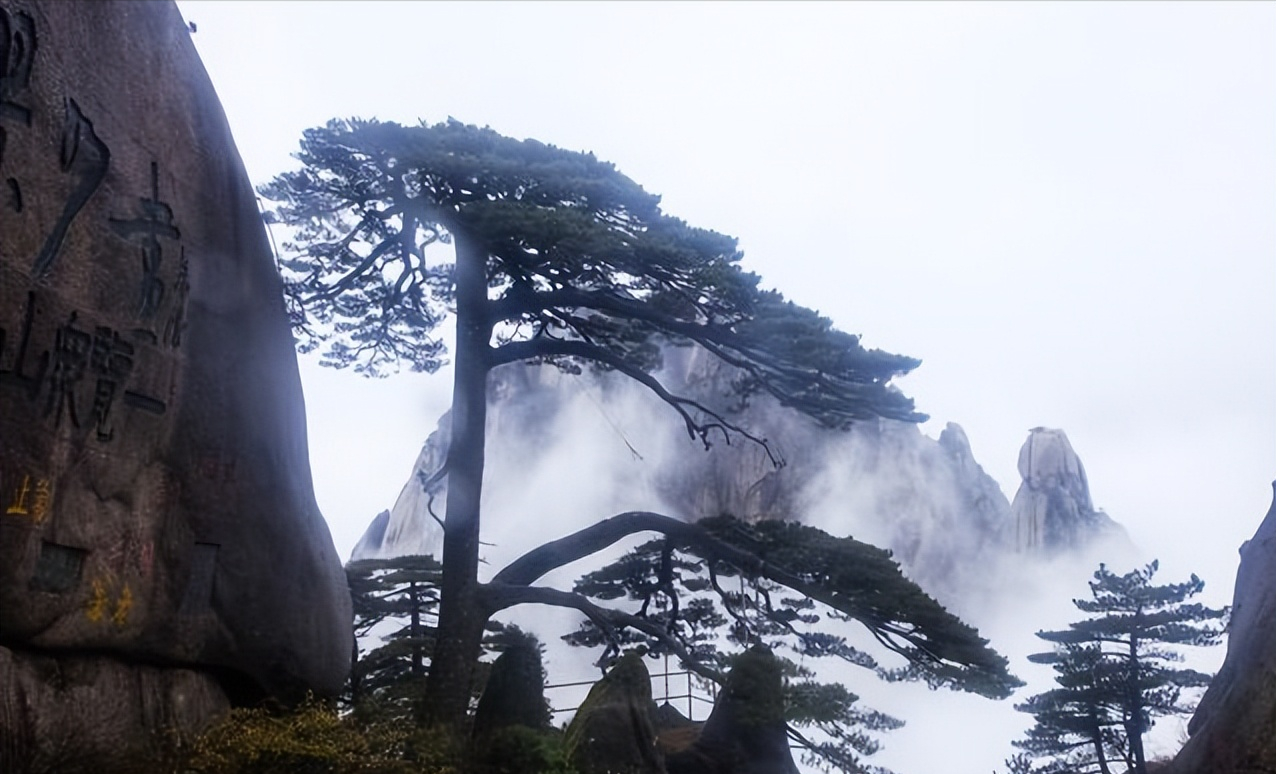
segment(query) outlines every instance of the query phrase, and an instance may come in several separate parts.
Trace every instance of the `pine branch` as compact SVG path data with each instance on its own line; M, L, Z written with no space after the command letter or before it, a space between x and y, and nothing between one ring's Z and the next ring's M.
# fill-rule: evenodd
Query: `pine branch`
M570 357L594 361L614 369L646 387L665 403L674 409L682 419L690 437L701 441L705 449L711 448L711 435L716 431L721 433L725 442L730 444L731 435L736 434L760 446L774 465L779 468L784 463L776 455L766 439L753 434L696 400L671 394L658 379L630 363L612 351L584 341L539 338L530 340L505 344L495 349L490 358L493 366L539 358ZM693 412L698 412L707 419L698 419Z
M521 604L541 604L575 609L583 613L598 626L606 631L613 631L618 628L630 628L635 629L659 641L678 657L686 667L700 676L720 684L725 684L725 676L706 666L687 650L679 640L668 633L665 628L643 618L593 604L583 595L551 588L503 583L494 580L480 586L485 605L492 613Z

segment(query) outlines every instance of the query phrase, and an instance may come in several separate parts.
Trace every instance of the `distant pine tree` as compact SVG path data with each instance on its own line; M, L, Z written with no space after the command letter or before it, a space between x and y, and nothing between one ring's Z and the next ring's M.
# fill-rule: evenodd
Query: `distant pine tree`
M352 667L347 698L352 705L372 700L393 714L407 714L422 693L437 633L438 590L441 567L432 556L406 556L397 558L352 561L345 567L353 605L356 642L378 637L380 644L368 650L355 649L355 661Z
M1186 601L1200 592L1205 584L1194 574L1188 582L1158 586L1150 584L1159 564L1155 562L1119 577L1101 565L1090 584L1093 600L1074 599L1074 604L1090 617L1070 625L1067 630L1037 632L1039 637L1054 644L1054 650L1029 656L1031 662L1052 664L1058 687L1029 699L1015 708L1033 715L1037 722L1024 739L1013 743L1026 752L1006 762L1015 774L1112 774L1116 772L1147 773L1143 737L1158 716L1191 714L1193 704L1183 700L1182 690L1207 686L1212 675L1174 666L1183 656L1166 646L1210 646L1220 642L1228 609L1215 609Z

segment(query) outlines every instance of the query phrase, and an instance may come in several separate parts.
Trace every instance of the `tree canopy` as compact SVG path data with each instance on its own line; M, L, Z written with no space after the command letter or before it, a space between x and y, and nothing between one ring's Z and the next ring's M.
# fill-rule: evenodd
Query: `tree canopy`
M1073 603L1089 616L1061 631L1039 631L1037 636L1055 645L1051 651L1028 657L1034 662L1052 664L1058 687L1029 699L1015 708L1033 715L1036 721L1023 740L1014 743L1026 753L1015 761L1019 771L1045 774L1068 772L1112 774L1114 762L1133 774L1144 774L1147 769L1142 739L1157 716L1190 714L1194 705L1183 701L1183 690L1208 686L1210 675L1176 665L1183 657L1173 646L1209 646L1220 642L1227 611L1186 601L1202 591L1204 583L1194 574L1187 582L1158 585L1150 583L1159 565L1155 562L1120 576L1101 565L1090 585L1092 599L1076 599Z
M619 370L656 390L650 373L659 366L661 345L696 343L742 370L739 388L744 395L760 389L832 426L877 416L918 421L910 400L885 385L918 365L915 359L860 347L858 337L836 330L828 319L760 288L758 277L741 269L735 239L661 213L659 199L594 155L564 150L532 140L517 140L455 121L418 126L349 119L306 131L297 156L304 168L279 176L261 192L277 203L277 217L296 228L293 254L282 260L303 350L325 345L324 361L377 374L402 361L417 370L433 371L443 364L447 346L432 336L456 302L456 266L428 248L470 239L480 255L487 292L480 322L495 327L488 367L516 361L544 361L572 369L585 360L597 367ZM708 420L716 411L661 393L678 411Z
M391 559L366 559L347 563L346 571L353 606L356 647L349 682L349 700L352 705L374 698L388 707L403 707L410 711L419 697L435 642L438 595L441 567L432 556L408 556ZM371 640L375 629L380 644L366 652L360 651L360 640Z

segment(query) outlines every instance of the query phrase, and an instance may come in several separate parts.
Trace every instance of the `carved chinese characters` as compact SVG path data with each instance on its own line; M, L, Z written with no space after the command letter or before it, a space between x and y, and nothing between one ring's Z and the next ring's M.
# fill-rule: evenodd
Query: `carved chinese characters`
M66 114L61 139L60 169L72 178L74 185L53 228L46 238L32 265L32 275L37 279L48 276L72 222L105 178L110 160L110 150L94 131L92 123L84 116L75 100L68 97L65 106Z
M103 677L83 682L103 692L120 685L175 687L214 697L223 678L246 700L338 691L350 661L350 606L341 566L313 497L305 438L305 415L281 287L255 200L219 105L176 7L169 2L0 0L0 739L44 739L48 728L74 728L79 758L105 764L127 733L80 733L101 720L130 716L142 724L167 715L149 710L177 696L71 694L30 683L64 663L90 664ZM14 713L4 699L20 688L48 704ZM0 772L24 772L14 747L0 744ZM165 664L181 664L194 674L170 681ZM132 741L151 739L155 728L143 728ZM141 702L144 708L120 712L121 702Z
M33 18L28 14L20 12L12 14L0 7L0 119L9 119L25 125L30 125L30 109L19 101L21 94L27 90L36 50L36 43Z
M42 522L48 517L51 498L51 485L49 480L44 478L33 478L28 474L23 474L19 480L15 476L15 483L10 489L7 507L3 510L4 515L29 517L36 525Z
M27 540L56 535L60 542L46 542L35 560L22 563L29 590L65 596L66 606L85 593L80 571L84 563L123 584L138 571L133 565L104 559L121 555L123 546L152 541L155 526L131 518L127 524L65 524L59 522L61 479L67 474L65 460L79 458L84 485L111 489L95 480L108 467L137 471L172 401L189 289L188 261L172 205L161 197L159 161L151 159L123 170L73 82L40 95L41 58L40 29L32 12L0 7L0 170L8 205L0 208L0 398L0 491L5 497L0 520L34 530ZM49 569L72 566L56 556L76 556L74 573Z

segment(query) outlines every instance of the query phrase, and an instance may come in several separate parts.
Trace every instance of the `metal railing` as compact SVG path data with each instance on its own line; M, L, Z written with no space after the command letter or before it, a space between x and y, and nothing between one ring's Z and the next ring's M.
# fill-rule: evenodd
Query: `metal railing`
M651 674L653 698L658 705L666 702L676 707L675 702L686 702L686 716L689 720L696 721L695 710L697 706L708 705L701 720L706 719L717 697L717 684L710 682L707 691L693 680L693 673L687 670L670 671L667 657L665 663L665 671ZM596 685L597 679L545 685L546 692L561 689ZM574 712L579 709L580 704L550 710L555 714L569 712ZM671 692L682 688L685 683L685 692L679 693Z
M706 720L717 699L718 685L708 680L709 690L696 692L697 685L693 678L693 673L687 670L673 671L668 670L668 657L665 658L665 672L651 674L653 699L657 705L667 701L672 707L674 701L686 700L686 718L694 723ZM545 691L576 687L594 686L599 680L579 681L545 685ZM670 678L685 678L686 693L671 694ZM709 705L704 717L699 721L695 717L696 702ZM805 750L806 746L797 742L790 727L790 742L789 746L791 750ZM578 711L580 704L573 706L551 709L552 714ZM663 693L658 692L657 687L662 689Z

